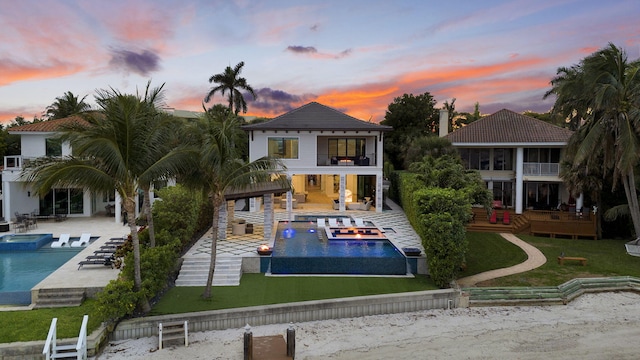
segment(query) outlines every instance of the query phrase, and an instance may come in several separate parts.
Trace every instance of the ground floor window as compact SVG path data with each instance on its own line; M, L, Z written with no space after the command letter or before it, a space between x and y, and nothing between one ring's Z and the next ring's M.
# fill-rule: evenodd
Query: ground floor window
M61 215L74 214L82 214L84 207L84 198L82 189L73 188L69 189L54 189L50 191L45 195L40 197L39 206L39 214L44 215L48 215L57 214Z
M513 207L513 183L510 181L493 181L493 185L492 189L493 195L493 200L501 202L503 206L508 207Z
M551 210L557 208L559 201L559 183L527 182L526 182L524 185L524 204L527 209L542 210Z

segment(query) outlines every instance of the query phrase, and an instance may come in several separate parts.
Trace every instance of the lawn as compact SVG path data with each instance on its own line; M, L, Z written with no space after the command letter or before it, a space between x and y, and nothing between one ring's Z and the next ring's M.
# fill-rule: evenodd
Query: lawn
M526 253L517 246L509 242L497 233L475 232L467 232L466 236L469 244L466 259L466 269L459 274L460 278L491 270L512 266L524 262L527 258Z
M88 330L88 334L100 326L102 319L97 316L96 307L96 302L92 300L86 300L82 306L76 307L54 308L37 309L26 311L12 311L0 312L0 343L21 342L39 340L45 340L48 333L52 318L58 318L57 325L57 338L70 338L77 337L85 314L89 315Z
M201 299L204 287L175 287L169 290L152 309L152 315L168 314L234 308L281 303L382 294L406 292L438 289L427 276L418 276L414 278L356 277L306 277L302 276L286 277L265 276L264 274L243 274L240 286L220 287L214 287L212 291L212 300Z
M640 277L640 258L626 254L624 245L627 240L577 240L558 238L538 237L523 235L519 235L520 238L542 251L547 259L546 263L541 267L528 272L509 276L484 282L479 286L556 286L574 278L587 277L628 276ZM557 257L563 253L567 256L584 257L588 259L587 266L582 266L577 262L567 262L562 266L558 264Z

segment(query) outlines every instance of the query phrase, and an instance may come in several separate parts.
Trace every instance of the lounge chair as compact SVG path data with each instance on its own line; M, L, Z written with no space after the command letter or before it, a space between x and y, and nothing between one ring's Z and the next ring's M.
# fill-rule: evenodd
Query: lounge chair
M84 260L79 262L79 265L78 270L84 266L85 265L100 265L109 266L113 269L113 256L97 256L93 255L95 256L89 256Z
M322 228L326 227L326 223L324 218L317 218L317 228Z
M332 227L338 227L337 219L335 218L328 218L329 226Z
M52 248L58 248L66 246L70 245L69 244L69 242L70 234L66 233L64 234L60 234L60 235L57 241L52 242L51 245Z
M351 219L349 218L342 218L342 224L347 227L351 227L352 226Z
M362 218L354 218L355 225L358 227L363 227L365 226L364 221Z
M90 233L82 233L80 239L71 243L71 247L80 247L85 246L89 243L91 235Z

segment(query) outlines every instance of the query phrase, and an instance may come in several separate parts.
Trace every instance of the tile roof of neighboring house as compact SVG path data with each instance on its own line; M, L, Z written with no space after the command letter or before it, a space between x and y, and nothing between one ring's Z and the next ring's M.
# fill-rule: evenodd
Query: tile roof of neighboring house
M543 121L508 110L504 109L485 117L444 136L453 143L472 143L476 144L485 143L567 143L570 137L573 133L572 131Z
M376 131L391 131L392 127L364 121L345 114L337 110L316 102L311 102L277 117L269 121L263 123L244 125L242 128L247 131L252 130L307 130L311 131L330 130L351 130L365 131L369 130Z
M69 117L58 119L50 120L13 127L7 129L9 133L37 132L55 132L59 130L61 126L69 124L84 122L85 121L82 117L77 115L74 115Z

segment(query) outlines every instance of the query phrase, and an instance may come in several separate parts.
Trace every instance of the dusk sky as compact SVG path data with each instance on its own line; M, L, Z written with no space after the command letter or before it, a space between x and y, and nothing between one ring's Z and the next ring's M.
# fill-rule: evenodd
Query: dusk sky
M150 79L155 87L165 82L166 107L185 110L202 110L203 99L211 87L208 78L241 61L246 62L242 74L258 94L257 102L246 96L250 115L273 117L314 100L361 119L380 122L393 98L406 94L432 93L439 106L455 97L457 111L472 111L475 103L479 101L481 112L487 114L505 108L519 112L527 110L546 113L551 107L553 99L542 100L558 67L572 65L611 42L626 49L629 59L640 58L640 0L613 0L431 1L398 1L344 0L339 1L163 0L63 0L0 0L0 122L7 123L19 115L31 121L68 90L94 104L95 90L113 88L128 94L143 89ZM227 101L217 94L207 106Z

